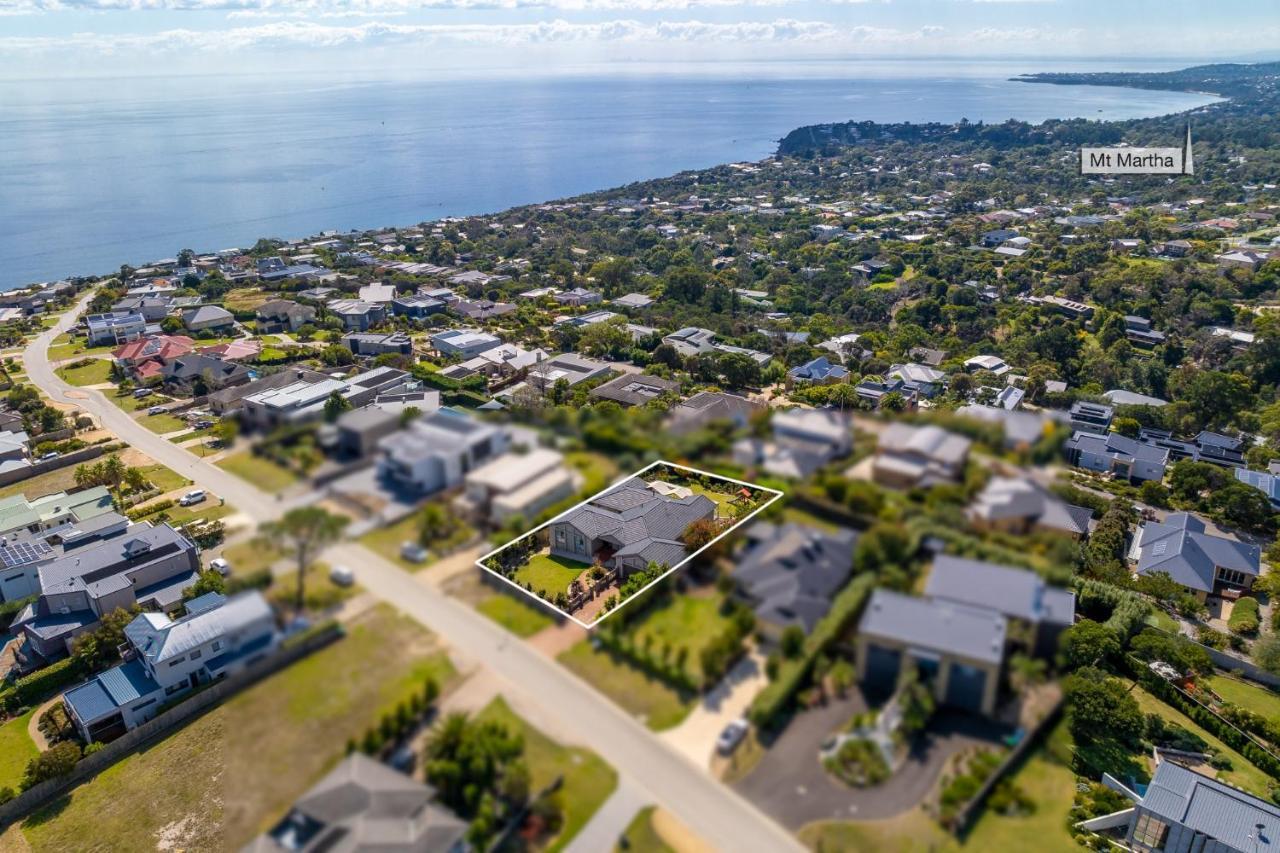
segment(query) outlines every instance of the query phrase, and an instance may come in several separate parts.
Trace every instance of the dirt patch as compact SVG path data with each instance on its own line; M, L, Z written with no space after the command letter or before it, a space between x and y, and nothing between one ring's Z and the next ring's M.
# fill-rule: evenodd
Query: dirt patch
M711 853L714 849L695 834L668 812L661 808L657 808L653 813L650 819L653 829L662 839L669 846L680 853Z

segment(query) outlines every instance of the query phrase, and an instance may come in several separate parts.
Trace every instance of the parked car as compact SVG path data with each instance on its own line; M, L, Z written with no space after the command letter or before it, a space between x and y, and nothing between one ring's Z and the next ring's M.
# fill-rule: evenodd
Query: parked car
M733 753L745 738L749 731L749 722L744 718L740 718L729 723L717 738L716 745L717 752L723 756L727 756Z
M355 576L353 571L348 567L341 565L336 565L331 568L329 576L331 581L338 586L347 587L352 586L355 581Z
M231 565L227 559L219 557L210 561L210 568L216 571L224 577L230 576L232 570Z
M422 563L429 557L429 551L419 543L411 541L406 541L402 543L400 550L400 556L405 560L414 563Z
M179 500L179 505L184 507L189 506L203 502L207 496L205 490L201 489L196 489L184 494Z
M147 414L153 416L166 413L168 412L167 406L159 405L149 407Z
M214 421L205 419L196 421L193 424L193 428L198 430L210 428L214 425Z
M139 388L133 391L133 397L140 399L152 395L153 390L149 388Z
M59 458L61 452L55 451L48 451L38 457L38 461L48 461Z

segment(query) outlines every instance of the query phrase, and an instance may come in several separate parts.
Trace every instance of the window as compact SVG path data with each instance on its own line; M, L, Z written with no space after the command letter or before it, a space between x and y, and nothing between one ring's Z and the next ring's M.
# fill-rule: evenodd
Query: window
M1135 846L1146 851L1154 851L1162 849L1168 833L1168 825L1148 812L1142 812L1136 823L1133 832L1133 842Z
M165 696L171 695L179 691L186 689L188 681L185 677L182 680L165 688Z
M216 640L212 644L211 651L215 652L219 651L221 647L221 642Z
M190 655L190 659L194 661L200 659L203 653L199 650L194 650Z
M1238 585L1243 585L1245 581L1244 573L1237 570L1218 568L1218 577L1220 581L1231 584Z
M131 711L135 712L135 713L153 704L157 701L156 698L152 698L131 707Z
M556 539L559 544L564 544L566 540L566 533L564 527L557 527L556 532Z
M169 661L167 665L171 668L177 665L185 660L185 656L182 656Z

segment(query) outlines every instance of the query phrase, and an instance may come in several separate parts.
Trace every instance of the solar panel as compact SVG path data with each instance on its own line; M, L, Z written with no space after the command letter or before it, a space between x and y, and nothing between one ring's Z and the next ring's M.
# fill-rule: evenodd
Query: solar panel
M46 542L37 540L13 543L0 547L0 563L6 568L11 568L28 564L34 562L40 558L51 553L53 549Z

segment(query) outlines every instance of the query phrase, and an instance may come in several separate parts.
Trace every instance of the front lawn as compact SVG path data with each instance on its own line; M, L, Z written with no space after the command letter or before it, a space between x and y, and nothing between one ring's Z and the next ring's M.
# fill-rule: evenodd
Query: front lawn
M28 762L39 754L39 750L28 734L28 725L38 709L34 708L24 714L14 718L0 726L0 789L10 788L16 791L23 778Z
M334 583L329 576L331 567L322 561L311 565L307 570L304 587L304 607L308 612L321 613L337 606L362 590L358 585L340 586ZM296 570L274 575L272 584L267 593L268 598L284 612L292 613L296 600Z
M569 584L591 566L584 563L549 554L540 553L531 557L528 562L514 573L512 579L522 587L527 584L536 593L545 598L554 599L557 594L566 593Z
M225 547L221 554L231 565L233 576L243 576L269 568L285 555L270 542L252 538L245 541Z
M502 697L497 697L478 715L479 719L501 723L510 730L522 734L524 742L524 758L530 771L531 793L541 790L558 776L563 776L563 783L558 793L564 810L562 830L547 849L549 853L563 849L608 799L616 787L618 779L616 771L595 753L587 749L563 746L528 724L511 710Z
M298 476L288 469L265 457L254 455L250 450L243 450L230 455L216 462L217 466L234 474L263 490L273 493L280 493L300 480Z
M188 421L166 412L155 415L145 415L138 419L139 423L154 433L161 434L171 433L180 430L189 429Z
M162 492L169 492L192 484L192 481L182 476L161 464L155 464L139 469L146 479Z
M619 844L615 846L615 851L639 851L643 853L676 853L675 849L668 845L653 825L653 817L657 807L649 806L640 810L625 829ZM625 838L625 846L621 843Z
M688 649L684 669L695 683L700 683L702 678L701 654L704 649L731 627L730 620L719 613L724 596L718 594L711 596L670 595L662 602L648 609L631 630L632 639L643 647L649 648L659 655L666 646L672 648L672 660L680 648Z
M462 545L477 535L474 529L458 518L457 529L447 538L428 546L429 555L422 563L415 563L403 558L399 552L405 542L418 542L420 538L420 527L421 509L389 526L373 530L360 537L360 542L390 561L409 571L417 571L430 565L438 559L441 552L447 552Z
M348 626L347 636L238 694L152 746L132 754L27 819L22 826L26 839L35 850L237 849L279 819L293 802L341 759L347 739L360 737L386 710L420 690L427 676L435 677L443 688L454 676L453 668L430 634L412 620L383 605Z
M667 683L640 670L621 658L603 649L597 650L592 647L590 640L583 640L558 656L559 661L655 731L661 731L679 725L694 707L696 696L678 691Z
M57 368L56 372L59 377L70 384L81 387L109 382L111 378L111 362L104 359L93 359L90 363L82 366Z
M551 617L509 595L501 593L493 593L475 606L477 610L519 637L529 637L555 624Z

